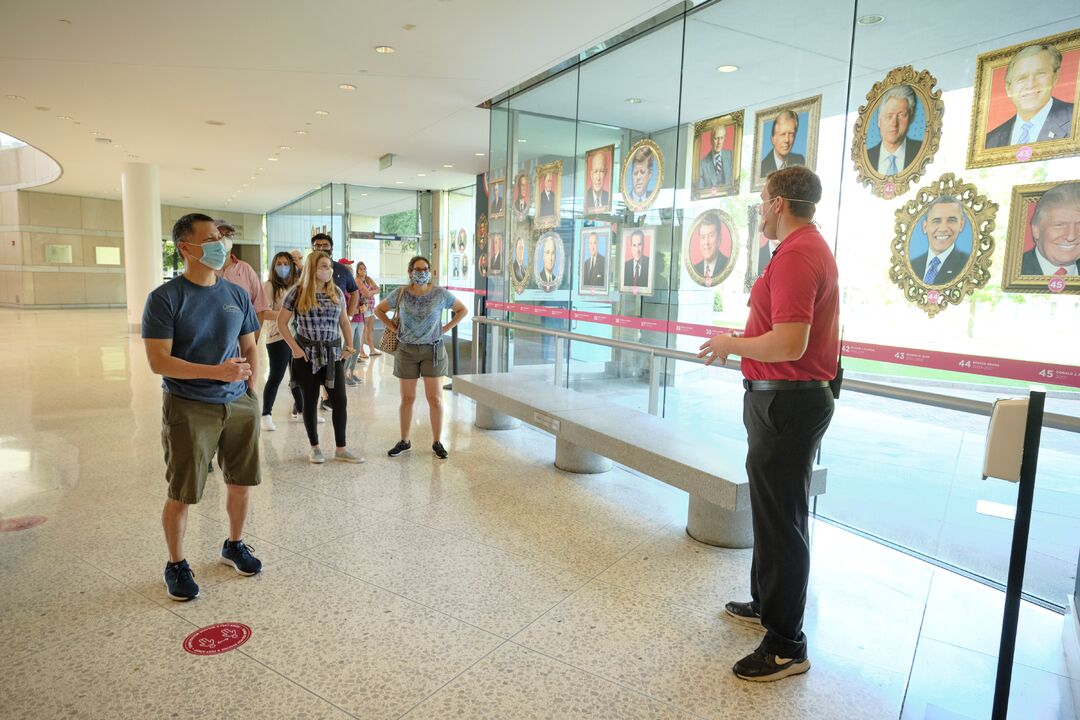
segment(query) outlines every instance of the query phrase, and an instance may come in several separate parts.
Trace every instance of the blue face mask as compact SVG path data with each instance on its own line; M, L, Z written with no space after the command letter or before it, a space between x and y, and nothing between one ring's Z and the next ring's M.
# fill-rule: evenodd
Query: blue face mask
M275 265L275 271L278 277L282 279L286 279L290 276L291 272L291 267L286 265Z
M202 264L214 270L219 270L224 266L226 259L226 252L224 242L219 241L205 243L201 245L202 251L202 255L199 259Z
M426 270L422 271L413 271L410 276L413 283L419 285L425 285L430 283L431 279L431 274L430 270Z

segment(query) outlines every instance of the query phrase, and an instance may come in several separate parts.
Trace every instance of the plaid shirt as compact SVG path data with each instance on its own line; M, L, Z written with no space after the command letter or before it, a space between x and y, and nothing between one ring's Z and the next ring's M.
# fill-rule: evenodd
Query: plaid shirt
M338 304L334 304L328 295L321 293L316 293L317 306L305 314L296 310L295 304L299 286L290 290L283 300L282 307L294 313L298 342L304 350L306 359L312 364L312 371L316 372L324 366L334 363L340 358L341 350L340 344L341 336L339 318L345 306L345 297L338 288Z

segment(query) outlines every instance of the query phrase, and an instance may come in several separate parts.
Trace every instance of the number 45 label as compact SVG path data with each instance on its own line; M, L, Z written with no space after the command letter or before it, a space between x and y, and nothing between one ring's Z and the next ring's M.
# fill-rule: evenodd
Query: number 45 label
M1050 369L1044 369L1039 371L1038 376L1045 378L1053 378L1055 375L1055 371Z

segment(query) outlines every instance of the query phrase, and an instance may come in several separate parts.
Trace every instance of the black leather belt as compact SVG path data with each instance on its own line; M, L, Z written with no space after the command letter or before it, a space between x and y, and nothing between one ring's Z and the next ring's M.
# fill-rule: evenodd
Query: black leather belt
M830 383L824 380L802 381L774 380L757 380L753 381L744 379L742 384L747 391L779 391L813 389L827 388L830 387Z

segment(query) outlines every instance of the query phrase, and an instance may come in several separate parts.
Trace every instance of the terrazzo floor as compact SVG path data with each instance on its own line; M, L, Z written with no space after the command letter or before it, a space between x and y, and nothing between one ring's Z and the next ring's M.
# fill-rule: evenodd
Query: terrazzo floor
M702 546L685 535L686 494L619 468L598 476L575 476L553 468L554 439L532 428L490 433L472 427L472 402L446 393L447 462L432 456L425 403L418 399L413 453L392 460L384 453L397 439L398 388L386 357L367 362L363 386L349 389L349 446L369 458L364 466L308 464L303 426L289 422L284 392L274 409L278 430L263 435L263 485L254 490L246 539L266 565L262 574L245 579L217 561L227 527L220 473L211 478L203 501L191 512L186 549L203 596L187 604L167 598L160 575L166 558L159 518L165 489L160 441L160 382L147 368L140 338L127 330L123 311L2 311L0 325L9 351L0 356L0 518L44 515L44 524L0 537L0 718L851 718L988 718L1003 594L821 522L813 526L813 567L806 622L813 666L808 674L768 685L738 681L730 665L757 644L760 634L720 617L725 600L746 597L750 552ZM1062 615L1024 604L1010 716L1027 720L1074 718L1062 646ZM181 645L192 630L223 621L250 625L252 638L239 649L216 656L190 656ZM321 426L324 449L333 448L329 422Z

